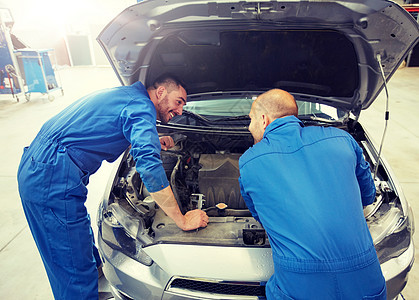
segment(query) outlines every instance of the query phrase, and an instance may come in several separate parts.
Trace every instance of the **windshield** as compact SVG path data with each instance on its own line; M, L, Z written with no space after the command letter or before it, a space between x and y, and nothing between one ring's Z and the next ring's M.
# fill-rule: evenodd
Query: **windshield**
M195 101L191 100L184 107L184 111L194 114L210 122L213 121L247 119L253 102L256 98L256 96L240 96L242 97L230 98L221 98ZM304 101L297 101L299 113L299 118L303 120L333 121L337 121L345 115L341 113L336 108L323 104Z

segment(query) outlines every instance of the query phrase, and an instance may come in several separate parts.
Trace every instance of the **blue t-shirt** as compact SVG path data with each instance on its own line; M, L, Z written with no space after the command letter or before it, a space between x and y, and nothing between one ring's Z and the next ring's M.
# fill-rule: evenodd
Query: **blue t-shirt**
M141 82L137 82L129 86L124 86L102 90L83 97L69 106L44 124L39 133L38 137L56 142L65 147L68 153L76 165L82 170L91 174L97 171L104 159L111 162L117 159L131 143L131 152L136 162L136 167L145 185L149 192L155 192L161 190L169 185L160 157L161 147L156 127L156 111L147 91Z
M373 243L363 213L363 206L371 204L375 197L375 187L368 163L363 158L362 150L354 139L345 131L330 127L304 126L295 116L290 116L274 120L266 129L262 140L247 150L241 157L239 163L241 193L251 213L265 228L272 248L275 272L282 270L301 272L315 272L352 270L377 259Z

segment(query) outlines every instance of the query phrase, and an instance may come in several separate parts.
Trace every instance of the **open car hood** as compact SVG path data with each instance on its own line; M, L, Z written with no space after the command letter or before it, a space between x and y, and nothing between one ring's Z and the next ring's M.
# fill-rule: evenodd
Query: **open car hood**
M346 111L351 111L356 115L371 104L383 88L383 80L377 56L379 56L386 80L390 78L419 39L419 26L409 13L397 4L390 1L374 0L326 1L223 1L152 0L141 2L126 9L107 25L97 38L122 84L127 85L139 80L148 85L161 73L169 72L175 74L186 83L189 95L219 92L261 92L274 88L281 88L294 94L297 99L327 104Z

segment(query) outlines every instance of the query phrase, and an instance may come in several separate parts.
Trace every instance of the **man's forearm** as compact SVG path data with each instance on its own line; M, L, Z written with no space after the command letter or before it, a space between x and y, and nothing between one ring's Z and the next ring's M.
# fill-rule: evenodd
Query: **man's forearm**
M173 194L172 190L170 185L162 190L150 194L152 197L163 211L172 219L173 219L177 226L184 229L185 222L185 218L181 211Z

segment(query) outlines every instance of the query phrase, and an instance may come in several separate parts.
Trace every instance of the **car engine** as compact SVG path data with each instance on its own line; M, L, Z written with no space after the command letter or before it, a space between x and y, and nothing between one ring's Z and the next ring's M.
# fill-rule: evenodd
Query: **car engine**
M239 134L224 134L184 132L177 131L171 134L177 146L169 150L161 152L161 159L174 194L182 213L198 208L204 210L210 218L207 228L188 232L182 231L154 202L136 170L133 158L127 151L120 167L118 178L112 191L113 203L109 205L114 214L123 214L127 216L131 223L138 227L138 233L136 237L147 243L155 242L178 242L221 245L229 245L269 247L269 242L262 225L253 218L241 195L238 181L239 173L239 157L254 143L248 133L246 138ZM395 214L400 210L396 208L398 204L396 197L387 182L388 178L386 171L380 166L376 177L377 195L375 203L363 210L369 226L373 229L378 209L384 214ZM358 125L348 129L364 150L364 154L367 161L373 166L376 162L371 159L374 155L367 143L362 128Z

